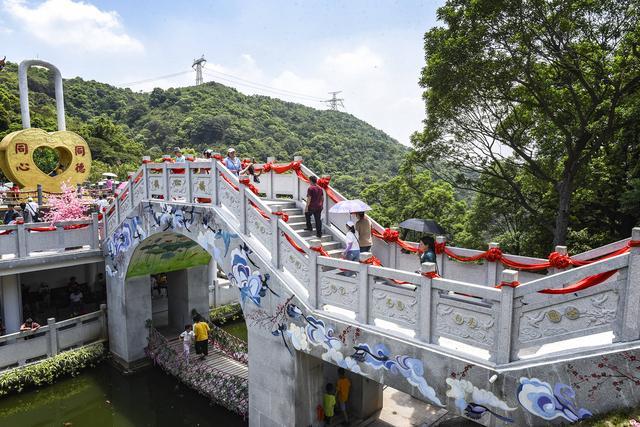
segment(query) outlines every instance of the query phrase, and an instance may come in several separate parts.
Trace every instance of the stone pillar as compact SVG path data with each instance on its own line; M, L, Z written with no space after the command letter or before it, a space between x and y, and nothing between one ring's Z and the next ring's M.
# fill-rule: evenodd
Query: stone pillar
M217 287L218 283L217 276L217 263L213 255L207 267L207 284L209 292L209 296L208 299L210 307L215 307L218 305L217 296Z
M189 312L188 295L188 277L187 270L180 270L167 273L167 277L168 319L170 328L179 331L183 331L185 323L191 323L191 317Z
M107 297L109 313L108 318L109 340L109 347L117 362L128 369L138 361L146 358L144 350L147 344L148 331L146 322L152 319L152 311L149 274L127 279L107 276Z
M22 317L22 311L21 292L18 274L13 274L0 277L1 282L3 319L7 334L18 332L23 320Z
M192 267L187 270L188 300L188 312L190 316L191 310L195 310L208 320L209 307L208 298L208 285L209 265L202 265L200 266ZM189 316L189 321L192 319ZM186 321L185 324L190 322Z
M312 423L298 424L296 414L296 402L307 397L296 394L297 377L296 366L296 355L291 356L284 346L280 337L274 337L258 327L248 327L249 360L249 425L253 427L274 426L308 425ZM316 405L321 402L308 402Z

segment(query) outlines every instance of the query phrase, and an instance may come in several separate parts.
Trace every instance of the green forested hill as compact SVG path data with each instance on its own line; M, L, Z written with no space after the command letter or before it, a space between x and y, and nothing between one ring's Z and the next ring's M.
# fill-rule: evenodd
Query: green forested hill
M122 175L136 166L144 154L158 158L176 146L191 148L200 153L206 147L223 153L228 146L234 146L242 157L255 157L258 162L271 155L282 161L301 155L313 171L334 175L333 182L339 189L354 194L374 179L396 175L406 149L383 132L349 114L331 111L323 111L263 96L246 96L234 89L217 83L208 83L198 86L165 90L156 89L149 93L139 93L97 82L76 78L65 81L65 101L68 129L78 132L88 141L96 160L94 177L108 167ZM53 85L44 69L31 68L29 79L32 126L53 131L56 127ZM9 64L0 74L0 138L10 132L21 128L16 64Z

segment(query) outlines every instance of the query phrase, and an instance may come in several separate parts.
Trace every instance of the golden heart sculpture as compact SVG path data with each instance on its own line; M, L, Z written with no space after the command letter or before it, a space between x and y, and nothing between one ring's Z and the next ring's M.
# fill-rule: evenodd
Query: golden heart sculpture
M91 153L85 140L75 133L68 131L58 131L49 133L41 129L31 128L10 133L0 141L0 167L7 178L11 180L21 189L34 190L41 183L43 191L52 192L60 192L61 183L68 182L74 186L87 180L91 167ZM36 150L43 147L49 148L57 152L59 165L50 175L39 169L34 161L33 156Z

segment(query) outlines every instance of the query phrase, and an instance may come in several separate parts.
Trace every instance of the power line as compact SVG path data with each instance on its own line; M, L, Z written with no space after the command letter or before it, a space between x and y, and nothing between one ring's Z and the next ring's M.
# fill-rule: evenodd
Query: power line
M211 74L208 70L204 70L204 73L214 78L218 81L225 81L230 83L234 85L248 87L256 90L273 94L282 97L297 98L313 102L322 102L319 98L313 97L309 95L297 95L286 93L276 88L270 89L266 87L260 87L265 85L260 85L256 83L246 83L240 82L227 78L217 76Z
M222 72L214 70L207 70L207 73L214 73L229 77L240 81L259 86L269 89L294 95L301 97L305 97L322 102L322 98L311 95L304 94L299 92L292 91L285 89L278 88L260 83L252 81L229 74Z
M191 70L186 70L188 71L183 71L166 75L155 77L137 81L125 83L116 84L116 86L126 87L128 86L132 86L140 84L147 83L168 78L174 77L182 75L189 74L193 71Z

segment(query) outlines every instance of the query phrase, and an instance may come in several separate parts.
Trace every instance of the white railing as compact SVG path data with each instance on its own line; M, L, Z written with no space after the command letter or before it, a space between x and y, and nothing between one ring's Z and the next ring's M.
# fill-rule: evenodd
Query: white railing
M359 323L381 328L395 328L418 342L436 346L444 338L487 350L494 362L501 364L518 359L521 351L549 343L605 331L613 331L617 341L632 341L640 338L640 321L635 307L640 306L640 249L633 247L629 253L596 262L587 266L558 272L550 267L548 275L508 270L499 262L460 263L440 253L437 258L439 277L426 276L415 271L426 273L436 270L436 264L420 264L416 255L402 253L397 245L374 239L373 252L385 267L380 267L321 256L311 248L320 242L309 243L276 214L281 208L273 203L267 204L218 161L177 163L145 164L135 173L106 213L107 233L116 227L140 200L197 203L223 209L239 232L263 247L261 253L269 255L273 268L289 273L306 295L297 295L312 307L319 310L335 308L350 312ZM256 187L268 199L288 199L303 207L307 185L293 172L279 174L273 172L263 173ZM617 273L603 283L588 289L560 295L540 294L539 290L561 288L598 273L616 269ZM334 203L328 197L325 201L325 223L332 225L330 232L339 237L348 217L327 212ZM611 252L627 244L627 239L580 256L585 259ZM548 260L504 254L511 260L527 264L542 263ZM461 256L479 255L482 251L452 247L452 251ZM524 283L516 288L494 286L502 281ZM634 230L632 241L640 240L640 228ZM382 233L384 228L372 220L373 228ZM313 173L302 165L301 171L307 176Z
M107 334L106 305L102 304L99 311L57 322L54 318L47 319L47 324L33 331L19 332L0 336L0 370L16 366L53 356L63 351L98 341L106 340Z
M90 220L65 221L57 223L53 227L48 223L32 223L13 225L0 225L0 254L5 257L20 258L44 254L61 253L74 248L99 249L98 227L99 227L98 217L95 213Z

